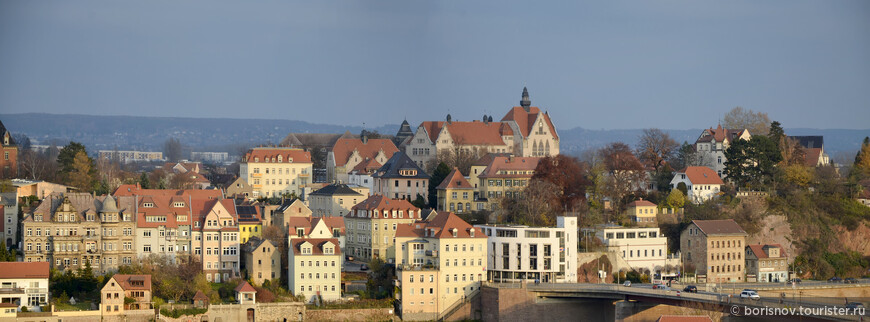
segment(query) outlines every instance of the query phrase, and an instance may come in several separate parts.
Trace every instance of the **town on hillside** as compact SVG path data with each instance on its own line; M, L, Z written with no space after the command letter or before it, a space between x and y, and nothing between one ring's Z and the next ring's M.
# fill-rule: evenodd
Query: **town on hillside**
M865 139L852 164L836 164L827 156L823 136L792 136L766 114L736 107L719 123L712 120L693 142L678 142L657 128L645 130L634 147L618 141L577 156L560 154L559 117L533 105L525 87L518 105L475 120L456 120L450 115L414 126L405 120L393 135L367 131L360 133L288 133L280 144L249 146L241 156L197 151L185 155L184 137L167 138L164 151L94 151L77 142L41 148L16 132L26 124L0 124L3 151L0 235L0 319L167 321L379 320L511 320L511 314L561 320L579 314L596 320L627 319L668 321L670 315L712 320L735 314L722 310L738 304L743 308L832 305L852 309L863 308L870 293L870 139Z

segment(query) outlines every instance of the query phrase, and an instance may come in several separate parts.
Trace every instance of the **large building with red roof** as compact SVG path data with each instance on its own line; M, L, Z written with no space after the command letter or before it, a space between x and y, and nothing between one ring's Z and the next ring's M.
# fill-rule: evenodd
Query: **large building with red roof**
M368 139L365 135L361 138L339 138L332 147L327 156L327 182L349 183L349 179L348 174L353 171L364 172L368 169L376 169L381 167L395 152L399 151L391 139Z
M40 306L48 304L49 297L49 288L50 266L48 262L0 262L0 282L3 286L3 292L0 292L0 303L14 303L18 307L26 307L31 311L35 310L39 312Z
M509 153L519 156L546 156L559 154L559 136L549 114L541 111L539 107L531 106L528 90L524 88L520 106L512 107L500 121L494 123L491 116L484 116L483 120L465 121L455 121L449 114L445 121L427 121L420 124L413 136L405 142L404 150L421 168L436 160L439 153L450 153L460 150L481 156L487 153Z
M725 220L693 220L680 234L680 247L684 273L695 273L698 283L711 283L744 282L746 267L744 253L745 241L748 235L733 219Z
M393 262L395 257L395 236L397 225L411 223L422 219L420 209L414 206L408 200L391 199L383 195L375 194L353 207L344 220L347 232L345 248L348 254L367 261L373 258L379 258L388 262Z
M240 164L240 176L253 187L253 198L263 197L278 197L289 194L303 195L303 187L312 182L313 165L310 153L299 148L275 147L257 147L250 150L244 155Z
M487 237L480 229L472 226L451 212L440 212L428 221L420 221L398 225L395 235L396 242L397 286L396 300L403 320L436 320L453 304L479 291L481 282L486 278Z

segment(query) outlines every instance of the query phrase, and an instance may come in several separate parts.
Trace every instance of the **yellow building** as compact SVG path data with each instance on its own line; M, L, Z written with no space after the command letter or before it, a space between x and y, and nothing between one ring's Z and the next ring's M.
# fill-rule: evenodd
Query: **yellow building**
M397 273L397 287L396 300L403 320L440 320L446 309L469 298L480 290L480 282L486 278L486 251L487 236L451 212L440 212L430 221L399 225L395 239L399 249L396 253Z
M342 255L338 240L334 238L300 238L290 240L288 279L289 289L297 296L302 295L306 298L306 302L312 302L319 294L323 301L335 301L341 299L341 277Z
M538 164L540 157L523 157L495 156L483 172L478 175L480 188L479 198L487 200L486 207L492 210L496 209L501 198L521 194L523 189L527 186Z
M362 260L368 261L373 258L379 258L390 263L394 262L395 254L395 233L398 225L412 223L421 219L421 210L405 200L390 199L382 195L373 195L352 208L351 212L345 216L345 225L347 233L346 240L346 252Z
M263 229L262 218L260 211L261 207L252 205L237 205L236 208L238 213L239 233L240 243L244 244L252 237L261 237Z
M310 153L301 149L280 147L258 147L250 150L245 154L240 165L240 177L250 184L253 190L253 198L262 197L278 197L285 194L295 193L297 195L302 195L302 188L312 181L312 169L313 165Z
M469 183L458 169L454 168L442 182L436 187L438 200L437 207L438 211L448 211L459 213L467 213L472 211L472 203L474 200L474 190Z
M627 213L632 222L641 226L657 226L657 205L649 201L639 199L629 204L628 207Z

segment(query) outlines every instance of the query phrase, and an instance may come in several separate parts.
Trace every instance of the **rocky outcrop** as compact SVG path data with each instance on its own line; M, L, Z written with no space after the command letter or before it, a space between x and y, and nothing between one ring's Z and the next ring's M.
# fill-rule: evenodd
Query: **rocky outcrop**
M863 222L853 230L850 230L843 226L834 226L833 229L843 245L843 248L847 250L851 250L859 252L864 256L870 256L870 227L867 226L866 222Z

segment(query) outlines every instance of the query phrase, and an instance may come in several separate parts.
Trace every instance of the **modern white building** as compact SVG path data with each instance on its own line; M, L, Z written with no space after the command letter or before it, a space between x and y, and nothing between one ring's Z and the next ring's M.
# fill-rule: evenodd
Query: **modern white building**
M717 195L721 190L724 183L714 170L708 167L702 166L691 166L676 172L674 177L671 182L671 188L678 188L680 183L684 183L687 189L686 194L688 200L694 203L701 203Z
M578 217L558 216L556 227L533 227L517 225L476 225L487 237L487 280L495 282L538 281L545 282L563 282L570 283L577 282L577 265Z
M47 304L49 299L49 288L50 266L49 262L0 262L0 302L17 304L19 311L22 306L26 306L31 311L39 311L41 306Z
M222 163L230 161L228 152L191 152L191 160L195 161L199 161L209 163Z
M679 262L673 263L668 263L667 242L667 238L661 233L659 228L628 228L617 225L609 225L607 226L601 226L595 229L595 236L602 241L609 253L614 253L618 256L622 257L631 269L641 272L649 271L651 273L659 272L669 264L679 264Z

